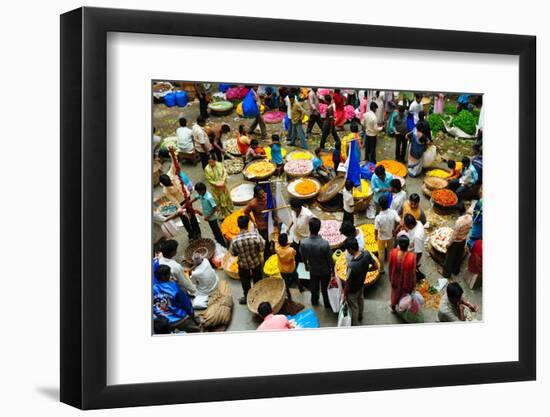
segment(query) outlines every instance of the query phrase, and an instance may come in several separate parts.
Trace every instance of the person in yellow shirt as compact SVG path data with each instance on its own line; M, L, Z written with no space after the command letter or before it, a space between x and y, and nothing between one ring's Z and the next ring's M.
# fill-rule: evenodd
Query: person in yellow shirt
M288 237L286 233L281 233L278 238L278 240L275 244L275 251L277 255L279 271L280 271L281 275L285 282L288 299L292 300L290 289L293 283L297 283L300 292L303 292L303 288L299 281L299 277L296 268L296 264L295 260L296 250L288 244Z

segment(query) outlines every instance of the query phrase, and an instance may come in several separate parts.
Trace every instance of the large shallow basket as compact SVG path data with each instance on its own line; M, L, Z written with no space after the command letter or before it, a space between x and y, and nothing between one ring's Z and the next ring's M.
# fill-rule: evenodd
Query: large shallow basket
M205 238L201 238L194 241L186 248L184 253L184 257L187 262L192 262L193 254L199 254L205 258L210 259L213 255L215 251L215 242L211 239Z
M269 277L263 279L255 284L248 293L247 298L247 305L249 310L254 314L258 314L258 307L261 303L266 301L271 304L273 314L278 313L282 306L286 297L286 289L284 280L273 277Z
M314 154L307 150L303 149L298 149L288 153L287 157L287 161L299 159L304 160L311 160L314 158Z
M300 160L304 163L308 165L308 169L302 173L298 173L290 170L293 164L291 160L289 162L287 158L287 162L284 166L284 171L288 177L293 178L299 178L306 177L312 174L313 170L313 165L311 161L309 160Z
M215 102L209 103L208 107L212 113L213 114L217 116L222 116L227 115L231 113L233 109L233 103L229 101L219 101Z
M253 199L254 195L254 188L255 184L253 183L244 182L234 186L230 191L230 196L233 203L238 206L243 206L249 203Z
M317 198L318 203L326 203L334 199L339 193L345 185L345 177L338 176L323 185Z
M368 192L366 196L362 196L360 197L354 196L354 213L360 213L366 211L373 197L373 191L368 182L362 178L361 183L363 187L368 187Z
M447 188L448 184L448 183L445 179L436 177L432 177L426 176L424 179L424 184L428 190L433 191L433 190L437 190Z
M269 161L263 160L260 160L252 162L245 167L243 171L243 175L247 180L260 181L265 180L272 176L274 173L276 169L276 165ZM247 171L252 166L256 164L260 164L261 163L266 163L270 165L270 170L265 172L265 174L257 175L256 176Z
M330 219L328 220L322 220L321 223L321 229L319 232L319 236L328 241L329 241L330 248L334 250L340 248L344 243L346 239L345 235L340 234L339 237L338 241L333 243L328 240L327 237L326 233L326 229L325 229L328 224L331 223L335 225L334 227L338 229L341 227L342 222L335 220Z
M222 268L226 274L228 276L233 279L237 279L236 280L240 279L238 271L236 272L231 270L230 268L232 264L236 262L238 258L234 256L232 256L229 252L224 255L224 256L222 260Z
M321 189L321 185L319 181L315 179L311 178L303 179L305 178L300 178L293 181L288 184L287 189L288 193L293 197L299 199L310 199L316 197ZM316 188L314 192L306 195L299 194L296 190L296 186L303 181L310 181L315 184Z
M436 191L440 191L442 190L433 190L431 194L431 199L433 206L434 210L439 214L445 215L448 214L452 213L455 209L455 207L458 202L458 198L454 192L450 190L449 190L444 189L443 192L447 192L451 193L454 198L455 204L453 205L444 205L439 202L435 197L434 199L434 194L436 194Z

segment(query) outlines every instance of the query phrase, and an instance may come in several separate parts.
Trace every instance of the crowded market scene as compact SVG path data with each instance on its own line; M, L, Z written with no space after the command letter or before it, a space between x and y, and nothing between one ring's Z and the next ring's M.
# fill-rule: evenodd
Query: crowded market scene
M161 80L152 82L152 324L154 334L307 329L311 328L482 321L483 107L482 94L268 85L255 85Z

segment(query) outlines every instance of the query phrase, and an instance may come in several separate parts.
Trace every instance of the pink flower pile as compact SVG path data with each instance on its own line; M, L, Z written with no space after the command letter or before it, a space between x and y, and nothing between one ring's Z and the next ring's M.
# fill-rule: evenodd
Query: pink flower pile
M320 115L324 118L326 116L327 104L321 103L320 102L319 109Z
M352 120L355 116L355 110L353 106L351 105L347 105L344 107L344 111L345 117L347 120Z
M237 86L239 87L235 87L229 88L226 92L226 98L229 100L241 100L245 98L249 90L248 88L241 86Z
M333 92L329 89L323 88L321 88L317 90L317 94L319 98L324 99L324 97L327 95L329 95Z
M293 175L303 175L307 174L312 171L313 168L311 160L302 160L296 159L298 160L291 160L285 163L285 171Z
M321 220L321 227L319 233L321 237L328 241L331 246L337 246L343 244L346 238L346 236L340 233L339 230L341 226L341 222L334 220Z
M284 119L285 113L281 111L268 111L270 112L266 112L263 116L265 122L268 123L276 123L280 122Z

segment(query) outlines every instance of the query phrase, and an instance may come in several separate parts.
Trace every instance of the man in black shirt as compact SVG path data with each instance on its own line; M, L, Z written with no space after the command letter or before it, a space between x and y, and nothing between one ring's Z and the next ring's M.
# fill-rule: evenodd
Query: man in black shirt
M344 289L345 299L351 312L352 322L352 326L357 325L363 320L364 300L363 289L365 278L368 272L376 270L378 268L374 260L369 252L359 248L358 241L352 237L347 239L344 246L348 254L341 256L348 256L347 278Z

